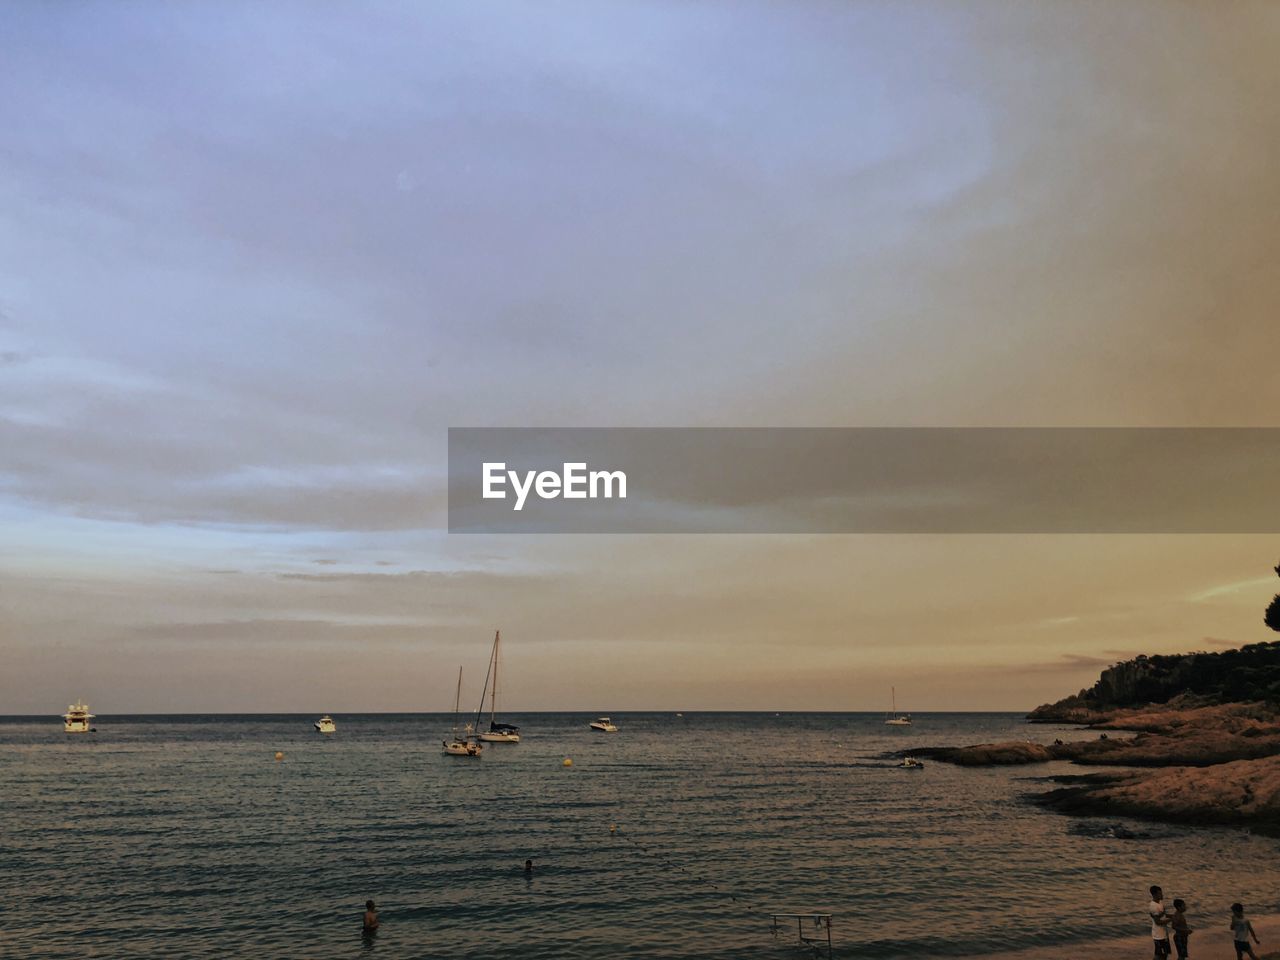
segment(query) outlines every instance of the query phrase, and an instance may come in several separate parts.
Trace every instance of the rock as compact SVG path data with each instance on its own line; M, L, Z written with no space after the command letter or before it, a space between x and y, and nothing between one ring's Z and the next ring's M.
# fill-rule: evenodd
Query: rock
M1204 728L1183 728L1173 735L1143 734L1134 737L1067 743L1053 748L1057 757L1091 765L1151 767L1186 766L1208 766L1240 760L1255 759L1280 754L1280 731L1255 731L1248 734L1233 734L1221 728L1211 726Z
M1248 826L1264 833L1280 836L1280 755L1260 759L1235 761L1204 768L1180 767L1099 777L1081 785L1059 788L1035 798L1035 802L1062 812L1091 815L1123 815L1186 823Z
M927 748L908 751L911 756L925 757L965 766L1018 765L1045 762L1055 759L1053 749L1044 745L1025 741L1013 741L1001 743L984 744L955 748Z
M1247 645L1237 650L1137 657L1104 670L1093 687L1029 713L1029 722L1082 724L1103 731L1133 731L1136 736L1120 737L1103 733L1096 739L1069 742L1055 741L1051 747L1022 741L912 752L962 766L1028 764L1057 759L1094 766L1140 768L1129 772L1060 779L1068 784L1031 799L1062 812L1145 817L1187 823L1237 824L1280 835L1280 645L1279 641Z
M1161 705L1150 705L1140 708L1113 711L1103 719L1091 723L1094 728L1172 734L1187 730L1205 731L1210 729L1227 734L1251 736L1262 734L1280 734L1280 725L1274 709L1261 702L1238 702L1208 705L1196 702L1193 698L1182 697Z
M1105 840L1115 839L1129 841L1140 841L1168 839L1177 835L1168 831L1153 832L1145 830L1135 830L1125 824L1094 819L1074 822L1069 830L1073 835Z
M1054 743L1049 747L1019 741L967 747L912 751L918 755L967 766L1030 763L1061 759L1092 765L1146 767L1205 766L1280 755L1280 724L1272 708L1262 703L1204 704L1193 699L1181 698L1167 704L1094 715L1095 725L1109 731L1138 730L1137 737L1117 737L1104 732L1096 739Z

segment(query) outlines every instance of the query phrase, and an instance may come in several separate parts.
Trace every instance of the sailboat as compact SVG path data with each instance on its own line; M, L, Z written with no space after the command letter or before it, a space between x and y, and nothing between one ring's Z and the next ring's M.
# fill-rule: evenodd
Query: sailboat
M884 721L885 725L902 726L908 726L913 723L909 714L899 715L896 710L896 688L891 687L891 712L887 715Z
M458 756L479 757L483 746L471 736L472 725L468 724L464 729L464 737L458 738L458 722L462 675L462 667L459 667L457 689L455 699L455 713L451 739L442 741L443 753L447 755Z
M490 697L490 721L488 731L479 733L479 740L487 742L520 743L519 728L513 724L496 722L496 700L498 681L500 631L496 631L489 664L489 669L486 677L485 688ZM481 711L483 710L484 693L482 690Z

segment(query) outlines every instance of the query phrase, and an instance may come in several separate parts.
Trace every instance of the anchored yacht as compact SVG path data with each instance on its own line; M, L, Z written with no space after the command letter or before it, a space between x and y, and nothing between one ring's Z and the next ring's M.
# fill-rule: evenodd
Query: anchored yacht
M318 720L314 722L313 726L320 734L332 734L336 732L336 724L330 715L324 715Z
M460 666L455 701L455 714L451 738L442 742L442 752L446 755L457 756L480 757L482 746L474 737L472 733L473 727L468 723L463 729L463 736L459 736L458 720L459 714L462 670Z
M64 723L64 731L68 733L85 733L93 731L90 722L96 716L89 712L89 706L79 701L69 706L67 712L63 715Z
M589 723L590 728L600 732L613 733L619 730L611 721L610 717L601 717Z
M489 730L479 732L478 739L485 742L520 743L519 727L514 724L496 722L496 704L498 680L500 631L496 631L489 664L489 671L486 677L486 687L490 697L490 717ZM484 692L482 691L481 710L483 709Z
M468 740L461 740L456 737L448 741L443 741L442 752L447 755L458 756L478 757L482 749L481 744Z
M912 720L910 714L905 714L899 715L896 710L896 688L891 687L891 712L887 715L884 721L885 725L902 726L912 725Z

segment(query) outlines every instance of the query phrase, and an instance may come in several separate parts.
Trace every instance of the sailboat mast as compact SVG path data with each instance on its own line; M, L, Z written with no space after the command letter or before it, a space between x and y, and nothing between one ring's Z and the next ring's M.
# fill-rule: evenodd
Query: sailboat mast
M897 718L896 705L896 687L891 686L891 708L893 717Z
M462 673L462 667L460 666L459 670L455 700L455 714L454 718L453 731L456 738L458 717L460 709L460 697Z
M500 631L496 631L494 645L491 658L491 665L493 676L493 684L491 692L491 730L496 717L496 694L498 683L498 671Z

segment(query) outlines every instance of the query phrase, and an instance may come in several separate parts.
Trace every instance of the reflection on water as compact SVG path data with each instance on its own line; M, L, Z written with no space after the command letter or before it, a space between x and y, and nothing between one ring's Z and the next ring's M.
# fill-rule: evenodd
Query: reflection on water
M375 949L380 957L782 958L795 954L768 934L772 912L832 912L838 957L977 956L996 950L1143 932L1145 887L1157 881L1205 921L1242 896L1258 914L1280 903L1277 842L1241 833L1062 818L1016 802L1041 776L1068 768L960 769L932 762L922 772L894 768L883 755L904 745L1088 736L1003 715L918 715L912 728L887 728L872 715L663 714L614 717L622 732L606 736L587 731L585 714L520 716L524 743L490 745L480 761L441 756L438 741L450 717L341 715L335 737L314 734L311 717L99 717L97 736L66 737L58 720L0 719L0 799L8 825L0 836L0 900L8 916L0 952L34 956L337 957ZM362 905L371 897L378 903L383 924L376 937L361 936Z

